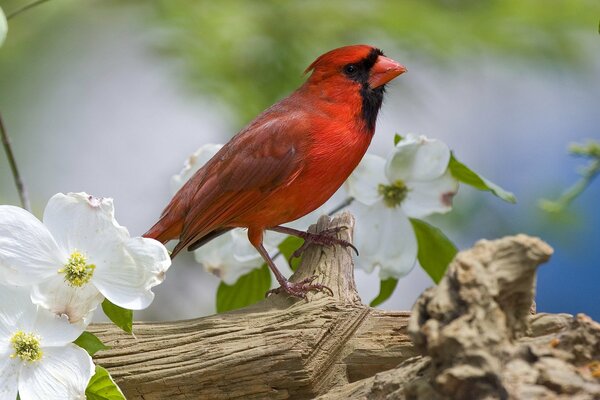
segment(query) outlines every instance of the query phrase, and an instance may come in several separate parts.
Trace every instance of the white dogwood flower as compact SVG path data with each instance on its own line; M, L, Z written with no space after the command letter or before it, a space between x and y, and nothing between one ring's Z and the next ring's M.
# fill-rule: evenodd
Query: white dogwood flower
M113 303L124 308L136 310L146 308L154 298L151 288L161 283L171 262L167 249L156 240L130 236L126 228L119 225L115 219L112 199L92 197L84 193L58 194L50 199L45 209L42 223L30 213L18 207L0 205L0 274L7 283L31 286L31 298L33 302L46 308L58 315L66 315L71 323L87 324L93 310L106 298Z
M197 262L202 265L205 270L215 275L227 284L232 285L238 280L238 278L254 269L260 267L264 262L256 250L249 244L246 231L243 229L234 229L212 240L198 249L194 251L194 257Z
M0 285L0 400L15 400L18 392L21 400L56 400L85 399L85 392L87 385L95 370L92 360L86 351L72 343L84 331L81 326L70 324L66 316L59 316L31 303L27 288Z
M359 251L358 264L369 273L378 265L381 279L398 278L408 273L415 265L418 248L417 241L409 218L422 218L432 214L448 212L452 207L452 200L458 189L458 181L447 171L450 158L450 150L443 142L421 136L408 135L394 147L387 159L375 155L367 154L346 182L346 189L355 200L350 207L356 217L355 240Z

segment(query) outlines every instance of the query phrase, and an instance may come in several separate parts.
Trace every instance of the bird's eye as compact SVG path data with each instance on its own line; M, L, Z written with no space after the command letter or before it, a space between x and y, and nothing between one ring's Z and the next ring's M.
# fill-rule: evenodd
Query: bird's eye
M357 72L358 70L357 66L354 64L349 64L344 67L344 72L349 75L351 75Z

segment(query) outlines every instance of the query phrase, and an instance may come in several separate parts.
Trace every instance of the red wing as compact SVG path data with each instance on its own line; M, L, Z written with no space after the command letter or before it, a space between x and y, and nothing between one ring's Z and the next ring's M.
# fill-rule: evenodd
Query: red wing
M273 191L292 182L302 169L302 160L310 139L308 123L303 120L292 120L283 117L261 122L260 119L236 136L219 151L202 169L198 171L182 189L188 192L189 204L179 242L174 253L190 245L214 230L225 226L234 219L255 207Z

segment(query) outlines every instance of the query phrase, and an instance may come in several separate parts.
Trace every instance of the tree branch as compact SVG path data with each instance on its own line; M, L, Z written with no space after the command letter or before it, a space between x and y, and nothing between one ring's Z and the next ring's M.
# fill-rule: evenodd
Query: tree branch
M302 264L290 279L296 281L317 274L319 282L332 288L334 297L321 293L310 293L307 301L282 295L274 295L257 304L244 309L193 320L164 323L136 323L133 338L112 325L102 323L89 329L114 349L96 354L97 362L109 370L129 399L189 398L201 394L206 398L311 398L335 386L366 377L393 367L415 354L406 331L409 313L405 312L388 312L372 309L362 304L356 290L351 256L347 250L312 246L304 253ZM337 235L350 241L354 219L346 213L332 220L325 216L318 221L316 232L339 225L348 227Z
M368 398L394 399L505 398L560 398L564 394L576 394L580 399L594 398L600 389L586 366L600 353L600 328L588 318L545 314L529 316L536 268L550 256L551 249L538 239L520 235L495 241L478 243L472 250L459 253L439 286L425 291L412 313L379 311L362 304L355 288L351 255L346 249L311 246L304 256L302 264L290 280L295 281L317 274L320 282L332 288L334 297L319 293L309 295L308 301L276 295L244 309L194 320L164 323L139 323L134 326L135 337L125 334L112 325L95 324L90 329L113 349L97 353L96 361L109 370L129 399L240 398L306 399L321 396L328 399ZM346 213L334 218L322 217L312 230L317 232L336 226L347 226L337 235L346 241L352 237L353 218Z

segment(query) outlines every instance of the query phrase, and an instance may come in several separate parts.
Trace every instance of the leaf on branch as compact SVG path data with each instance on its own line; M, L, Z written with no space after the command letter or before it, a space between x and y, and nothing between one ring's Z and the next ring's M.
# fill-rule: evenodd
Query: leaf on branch
M94 356L95 353L102 350L110 349L110 347L103 344L101 340L93 334L85 330L73 343L77 345L82 348L88 352L90 356Z
M410 220L414 230L418 245L418 253L417 257L421 266L433 280L436 284L440 282L448 266L458 251L456 247L442 232L439 228L433 226L422 220L411 218Z
M464 164L457 160L452 152L448 167L452 175L461 182L482 191L489 191L506 202L512 203L516 203L516 198L514 194L505 190L504 189L476 173Z
M260 268L253 270L242 276L232 285L228 285L223 282L220 283L217 291L216 304L217 312L220 313L245 307L255 303L265 298L265 293L271 288L271 276L267 265L263 264Z
M96 365L95 373L88 384L85 394L87 400L126 400L126 399L122 392L110 375L107 370L100 366Z
M114 304L107 299L102 302L102 308L106 316L116 325L128 333L132 333L133 317L133 311L118 306Z
M304 240L301 238L293 236L289 236L279 244L278 248L281 253L289 263L290 268L294 271L297 269L301 261L301 257L297 258L290 259L293 253L302 246Z
M371 307L374 307L382 303L388 299L393 293L398 283L398 279L392 278L387 278L389 279L381 280L380 285L380 291L376 298L371 301L370 304Z

